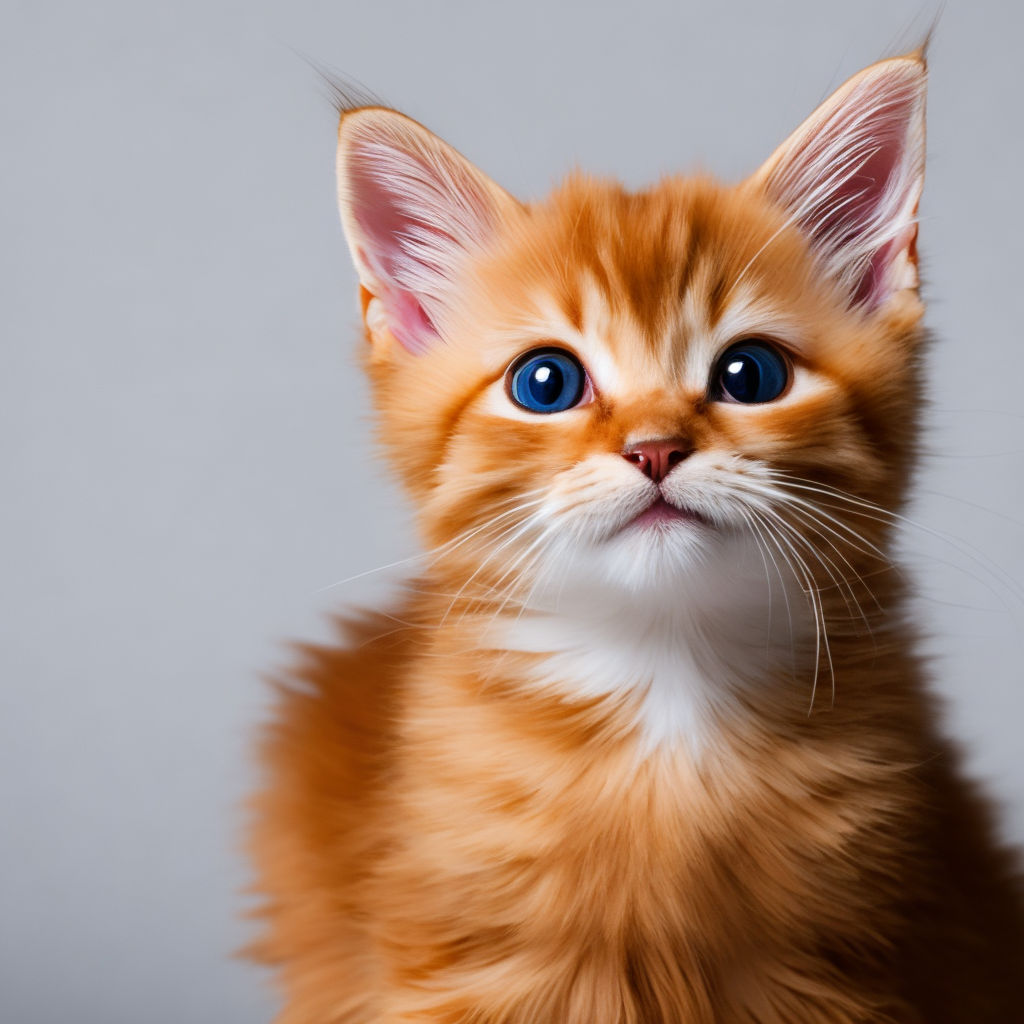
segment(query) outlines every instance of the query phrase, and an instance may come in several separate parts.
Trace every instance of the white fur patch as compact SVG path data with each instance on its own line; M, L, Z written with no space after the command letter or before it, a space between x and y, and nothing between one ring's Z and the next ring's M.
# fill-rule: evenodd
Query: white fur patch
M489 640L501 649L547 655L538 662L533 683L576 697L624 696L634 698L642 754L659 749L681 750L697 761L716 743L723 721L772 696L769 689L813 648L814 615L793 573L758 544L730 498L727 481L742 474L740 467L711 454L694 456L670 475L662 491L675 503L699 510L710 522L680 520L621 528L650 502L654 485L619 457L593 457L561 475L545 506L547 540L541 567L533 572L524 607L495 623Z
M737 698L774 678L788 655L788 641L769 643L767 599L751 601L747 593L732 611L708 616L694 606L674 609L672 614L656 615L625 600L622 604L595 600L586 607L561 608L556 612L524 614L502 629L501 638L506 648L547 654L533 682L581 698L630 695L636 698L636 717L644 755L659 749L678 749L698 762L714 744L725 720L743 712L745 704Z

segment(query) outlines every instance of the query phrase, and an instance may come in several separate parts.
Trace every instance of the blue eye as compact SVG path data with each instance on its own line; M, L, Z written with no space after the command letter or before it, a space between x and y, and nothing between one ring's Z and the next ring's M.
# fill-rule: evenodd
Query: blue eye
M789 364L780 352L765 342L751 340L738 343L727 350L718 362L713 388L716 397L747 404L766 403L778 398L786 388L789 381Z
M564 411L578 404L584 394L585 372L579 361L569 353L561 350L546 349L528 353L515 364L510 371L509 393L515 403L530 411L540 413L551 413Z

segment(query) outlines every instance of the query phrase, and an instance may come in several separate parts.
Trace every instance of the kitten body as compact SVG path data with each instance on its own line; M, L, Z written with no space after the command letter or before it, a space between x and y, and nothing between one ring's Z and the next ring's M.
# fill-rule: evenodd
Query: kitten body
M889 548L915 457L923 338L916 272L916 212L923 162L924 61L917 55L876 64L843 86L751 179L733 188L702 179L669 179L643 193L576 176L542 204L520 205L430 133L392 111L365 108L343 116L339 148L342 216L362 285L367 355L384 444L417 509L429 562L394 613L348 622L346 648L308 648L263 744L268 774L252 835L268 927L256 953L279 967L286 994L281 1024L448 1022L452 1024L812 1024L1001 1024L1024 1019L1024 916L1016 867L995 840L987 806L959 776L954 752L938 731ZM523 404L522 374L537 365L540 383L580 366L583 380L570 406L539 412ZM736 373L762 390L732 400ZM785 384L765 400L765 382L778 370Z

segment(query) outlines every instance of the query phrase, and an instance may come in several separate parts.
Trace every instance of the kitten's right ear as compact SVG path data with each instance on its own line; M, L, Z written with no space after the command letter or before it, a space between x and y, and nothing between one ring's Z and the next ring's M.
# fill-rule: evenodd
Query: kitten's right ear
M425 352L443 332L446 315L457 299L458 277L470 258L489 243L503 214L518 203L446 143L409 118L386 108L365 108L343 113L339 131L337 167L341 219L363 290L364 317L372 338L385 330L410 353Z

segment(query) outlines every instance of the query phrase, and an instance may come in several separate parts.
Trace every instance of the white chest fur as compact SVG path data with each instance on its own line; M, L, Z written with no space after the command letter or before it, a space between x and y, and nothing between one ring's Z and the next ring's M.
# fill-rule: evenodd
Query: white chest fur
M763 565L738 555L729 566L697 570L674 585L636 593L561 580L555 599L536 596L525 610L495 624L491 641L506 650L539 654L531 682L575 698L626 697L634 700L642 751L682 747L696 760L714 744L722 723L757 706L758 699L770 700L780 681L807 674L808 654L813 651L814 616L805 596L795 582L765 571Z

